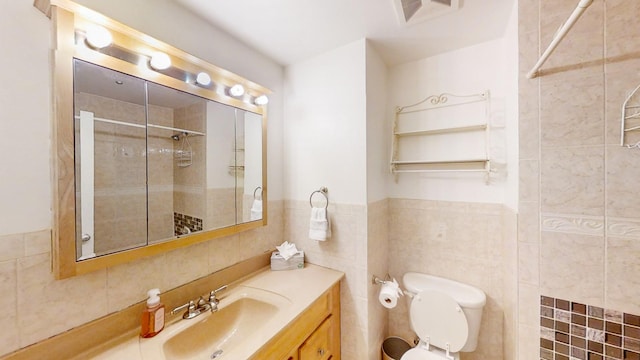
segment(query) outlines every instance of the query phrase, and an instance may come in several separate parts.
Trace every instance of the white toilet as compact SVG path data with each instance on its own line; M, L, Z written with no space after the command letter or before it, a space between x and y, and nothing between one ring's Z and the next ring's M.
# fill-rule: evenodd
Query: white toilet
M413 330L418 336L420 340L418 345L404 354L400 360L459 360L459 352L469 352L474 351L477 345L483 307L486 302L486 296L484 292L474 287L451 280L420 273L410 272L403 275L403 283L408 295L410 324Z

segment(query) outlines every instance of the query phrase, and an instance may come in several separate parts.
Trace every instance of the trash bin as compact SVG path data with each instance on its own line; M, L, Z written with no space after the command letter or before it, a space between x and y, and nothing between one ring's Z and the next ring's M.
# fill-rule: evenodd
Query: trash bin
M388 337L383 341L382 348L382 360L400 360L405 353L412 348L404 339L397 337Z

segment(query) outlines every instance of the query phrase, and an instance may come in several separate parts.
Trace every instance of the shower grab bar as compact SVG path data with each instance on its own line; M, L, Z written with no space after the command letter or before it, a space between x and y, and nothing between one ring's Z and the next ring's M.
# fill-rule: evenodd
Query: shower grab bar
M534 66L527 74L527 78L532 79L538 76L539 69L546 61L551 54L556 48L584 12L593 2L593 0L581 0L570 16L567 21L565 21L554 37L550 44Z

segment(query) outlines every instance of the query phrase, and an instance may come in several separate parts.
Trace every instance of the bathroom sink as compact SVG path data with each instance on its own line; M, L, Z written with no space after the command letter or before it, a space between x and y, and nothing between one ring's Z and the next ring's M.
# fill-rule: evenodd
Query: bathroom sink
M287 308L291 303L288 299L278 294L264 290L250 287L241 286L232 290L225 296L220 298L219 310L213 313L209 312L192 319L179 321L170 325L162 332L152 339L140 339L142 358L157 360L161 359L170 360L203 359L230 359L237 358L238 352L250 348L259 334L278 323L278 314Z

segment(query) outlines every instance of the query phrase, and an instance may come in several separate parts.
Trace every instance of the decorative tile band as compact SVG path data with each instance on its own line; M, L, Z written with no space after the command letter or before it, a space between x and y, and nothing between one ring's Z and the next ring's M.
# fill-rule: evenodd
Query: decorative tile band
M640 221L632 219L614 218L607 218L607 235L626 238L632 238L636 239L640 237Z
M606 218L606 227L605 225L605 217L560 214L542 213L542 231L557 232L598 236L605 235L626 238L632 238L637 239L640 235L640 219L616 218Z
M640 316L550 297L541 296L540 303L540 359L552 360L640 360Z
M570 215L548 214L542 214L542 230L545 231L570 233L599 236L603 236L605 227L604 224L604 217L595 217Z
M174 212L174 235L177 236L186 234L190 232L203 231L203 221L202 219L179 213Z

